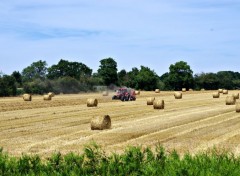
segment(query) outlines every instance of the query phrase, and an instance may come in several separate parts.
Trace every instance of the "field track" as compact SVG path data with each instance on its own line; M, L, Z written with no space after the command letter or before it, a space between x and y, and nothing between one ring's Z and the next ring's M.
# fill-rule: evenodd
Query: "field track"
M158 94L153 92L142 92L137 96L137 100L132 102L123 102L116 100L111 100L111 95L105 97L99 93L68 95L57 95L50 101L43 101L42 96L33 96L32 102L24 102L21 97L7 98L0 98L0 146L12 155L18 156L23 153L28 154L38 154L42 156L47 156L56 151L67 153L71 151L77 152L81 152L84 146L94 141L102 146L105 151L110 152L122 152L128 145L138 145L154 147L158 144L163 145L167 150L171 150L175 149L181 153L187 152L196 153L214 147L229 150L235 154L240 156L240 113L235 113L235 105L225 105L225 98L227 95L221 95L219 99L213 99L212 96L213 91L194 91L192 92L183 92L183 99L175 100L172 92L162 92ZM112 120L112 129L101 131L92 131L90 128L90 121L93 116L102 115L109 114ZM146 98L154 96L157 99L164 99L165 103L165 110L154 110L152 106L146 106ZM87 107L86 102L87 98L97 98L99 102L98 107ZM229 96L233 93L239 91L229 91Z

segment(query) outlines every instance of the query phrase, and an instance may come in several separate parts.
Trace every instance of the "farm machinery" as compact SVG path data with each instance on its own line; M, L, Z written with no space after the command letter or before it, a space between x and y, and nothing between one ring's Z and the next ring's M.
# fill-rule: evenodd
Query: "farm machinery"
M136 97L135 90L130 88L120 88L116 90L116 94L111 98L114 100L129 101L135 101L136 99Z

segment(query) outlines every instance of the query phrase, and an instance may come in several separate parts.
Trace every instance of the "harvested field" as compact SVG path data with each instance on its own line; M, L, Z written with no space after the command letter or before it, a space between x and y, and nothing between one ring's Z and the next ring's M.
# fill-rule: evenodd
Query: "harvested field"
M236 113L235 106L225 106L225 100L227 95L223 95L216 99L211 98L214 91L198 91L184 92L184 99L176 100L173 95L173 92L166 92L162 91L158 95L154 91L150 92L141 91L141 95L137 97L136 101L123 102L111 99L112 95L110 92L108 96L103 96L99 93L68 95L57 95L50 101L43 101L41 96L33 96L32 102L23 101L22 97L6 98L0 98L0 146L6 151L13 155L18 156L23 153L30 154L38 154L42 156L47 156L56 150L65 153L72 151L75 152L81 152L82 148L93 140L99 144L108 152L116 151L121 152L129 145L140 145L153 147L160 143L168 150L175 149L181 153L186 152L194 153L211 148L215 146L221 149L226 149L231 151L237 155L240 155L240 113ZM112 125L111 129L99 131L97 130L91 130L90 124L92 117L105 115L106 114L110 115ZM165 110L157 111L151 107L146 105L146 97L156 97L156 99L164 99L165 105ZM86 107L86 101L89 97L98 99L98 106L91 108ZM238 93L238 91L229 91L230 94L234 93Z

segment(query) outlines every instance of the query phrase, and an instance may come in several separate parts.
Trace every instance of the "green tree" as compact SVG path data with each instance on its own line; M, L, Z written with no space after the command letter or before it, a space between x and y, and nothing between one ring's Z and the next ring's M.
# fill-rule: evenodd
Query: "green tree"
M159 79L157 75L154 71L147 67L141 66L141 68L139 72L136 76L136 80L137 84L136 89L149 90L154 90L158 85L158 83Z
M190 67L187 63L188 62L180 61L173 64L171 64L169 68L169 73L168 80L171 87L175 90L181 90L182 88L186 88L188 89L192 87L193 85L193 72Z
M23 69L22 74L23 81L33 81L35 79L39 79L44 80L46 77L47 69L47 65L46 61L38 60L40 61L34 62L29 66Z
M119 85L124 86L126 86L128 81L128 74L126 70L124 69L123 69L119 72L118 73L118 77Z
M14 71L11 76L13 76L18 84L18 87L21 87L22 85L22 76L19 71Z
M233 80L236 79L235 74L234 72L230 71L219 71L218 73L217 71L217 75L218 77L220 82L219 86L222 88L229 89L235 89L233 85Z
M0 77L0 96L15 96L17 92L16 80L15 79L13 76L5 75L1 76Z
M58 63L57 65L52 65L52 66L48 68L48 72L47 77L50 79L54 79L64 77L71 77L77 79L79 79L85 77L90 77L92 73L92 69L89 68L89 67L82 63L76 62L70 62L66 60L61 59Z
M139 72L138 68L134 67L131 71L127 73L128 79L126 86L128 87L135 88L135 89L139 87L138 86L137 77L136 77L139 73Z
M117 63L114 59L110 58L105 58L107 59L103 59L100 61L100 65L98 70L98 74L102 79L105 85L116 84L118 83L117 65Z
M194 76L195 84L196 89L200 89L203 88L207 90L215 90L219 88L220 81L217 75L218 74L212 73L200 73L202 74L197 74Z

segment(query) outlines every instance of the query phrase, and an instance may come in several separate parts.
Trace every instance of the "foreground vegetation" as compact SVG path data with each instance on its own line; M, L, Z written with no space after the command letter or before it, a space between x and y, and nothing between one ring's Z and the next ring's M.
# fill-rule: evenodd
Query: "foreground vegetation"
M70 153L66 155L61 155L61 153L56 153L46 159L41 159L38 155L31 156L27 155L23 155L19 158L17 158L10 156L1 149L0 152L0 175L76 175L172 175L170 176L179 175L203 175L201 176L210 175L218 176L216 175L239 175L240 171L240 158L236 157L232 154L225 152L218 153L216 149L210 152L200 153L194 156L187 154L181 157L179 155L176 151L170 152L166 152L163 147L157 146L154 151L148 148L144 149L139 147L128 147L123 154L119 154L113 153L107 156L97 144L91 144L90 146L86 146L83 153L81 154Z

